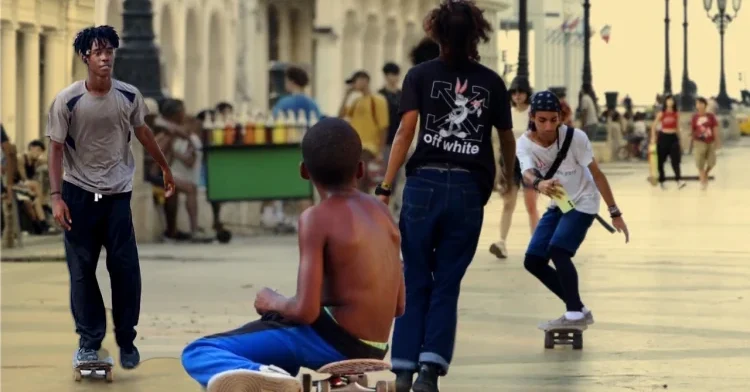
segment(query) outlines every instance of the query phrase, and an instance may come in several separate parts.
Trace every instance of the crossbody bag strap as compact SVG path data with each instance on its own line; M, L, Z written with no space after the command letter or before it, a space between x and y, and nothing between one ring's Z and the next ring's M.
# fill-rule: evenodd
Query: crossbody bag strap
M552 178L567 155L571 144L574 132L574 128L566 126L567 130L563 144L557 155L555 160L546 173L543 179L547 180Z

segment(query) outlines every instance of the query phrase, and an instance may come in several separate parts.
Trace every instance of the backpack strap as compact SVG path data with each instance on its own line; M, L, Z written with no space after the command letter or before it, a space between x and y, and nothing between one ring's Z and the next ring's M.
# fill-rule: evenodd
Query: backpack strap
M562 146L557 155L555 160L546 173L543 179L547 180L552 178L567 155L570 147L575 129L571 127L566 126L566 133L564 141Z

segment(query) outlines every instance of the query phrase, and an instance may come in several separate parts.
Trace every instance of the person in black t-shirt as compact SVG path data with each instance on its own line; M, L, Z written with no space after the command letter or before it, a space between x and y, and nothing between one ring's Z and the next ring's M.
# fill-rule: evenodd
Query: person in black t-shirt
M426 392L437 391L437 378L447 374L454 352L457 318L457 308L461 281L475 254L482 225L485 206L492 192L495 178L495 154L492 148L491 128L496 128L500 139L506 178L512 178L515 158L515 145L508 94L504 81L496 72L480 64L477 46L480 40L487 42L493 29L473 1L444 0L440 6L430 12L424 23L426 33L440 45L440 57L409 69L403 84L400 107L401 121L393 143L384 182L376 188L376 194L387 204L390 194L391 185L404 161L415 134L417 119L421 122L416 149L406 165L407 176L399 225L406 286L406 313L396 320L393 337L392 365L397 381L397 391L409 391L412 387L413 374L418 371L419 375L413 386L414 391Z

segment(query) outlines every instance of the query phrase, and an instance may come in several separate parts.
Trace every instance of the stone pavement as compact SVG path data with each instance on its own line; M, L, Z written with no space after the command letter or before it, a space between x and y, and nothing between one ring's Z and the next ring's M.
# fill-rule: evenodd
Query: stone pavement
M617 391L621 390L746 391L750 382L750 317L747 310L750 299L750 246L747 241L750 226L750 187L745 170L750 164L750 139L722 152L711 188L702 192L693 181L682 191L655 189L646 183L647 167L641 163L606 166L610 181L632 234L631 243L626 245L621 235L612 235L595 224L576 258L584 303L594 311L597 323L584 334L584 351L573 351L567 346L545 351L542 332L535 328L539 321L559 316L565 308L522 268L522 254L529 236L523 203L519 203L508 245L512 257L500 262L486 251L497 236L501 204L496 196L487 207L484 228L477 256L464 281L460 307L459 331L454 365L442 384L443 391ZM92 382L74 383L69 365L76 341L68 304L68 278L65 262L2 263L2 391L92 391L102 387L112 391L200 391L184 373L177 358L187 341L203 335L233 328L256 317L252 308L255 292L265 285L294 293L298 254L295 237L242 238L228 245L142 245L143 302L138 344L146 361L135 371L115 370L115 383L107 386ZM106 303L110 303L107 273L103 254L99 275ZM691 157L686 157L682 166L687 174L695 174ZM110 327L105 345L117 354Z

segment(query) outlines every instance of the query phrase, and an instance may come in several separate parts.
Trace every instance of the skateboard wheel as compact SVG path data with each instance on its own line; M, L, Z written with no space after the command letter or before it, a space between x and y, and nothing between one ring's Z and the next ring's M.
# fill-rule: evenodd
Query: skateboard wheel
M74 380L78 382L81 381L82 377L82 375L80 371L76 370L74 370Z
M322 380L324 381L320 381L318 384L317 392L330 392L331 389L330 384L328 380Z
M305 392L312 392L312 376L309 374L303 374L302 379L302 391Z
M378 392L396 392L395 386L395 382L391 381L378 381L376 384L375 391Z
M552 333L550 332L546 332L545 335L544 345L545 349L550 349L554 348L554 338Z
M583 343L582 334L574 334L573 337L573 341L572 343L573 349L577 350L581 350L583 347Z
M113 382L113 372L110 370L105 373L106 382L107 381L109 383Z

